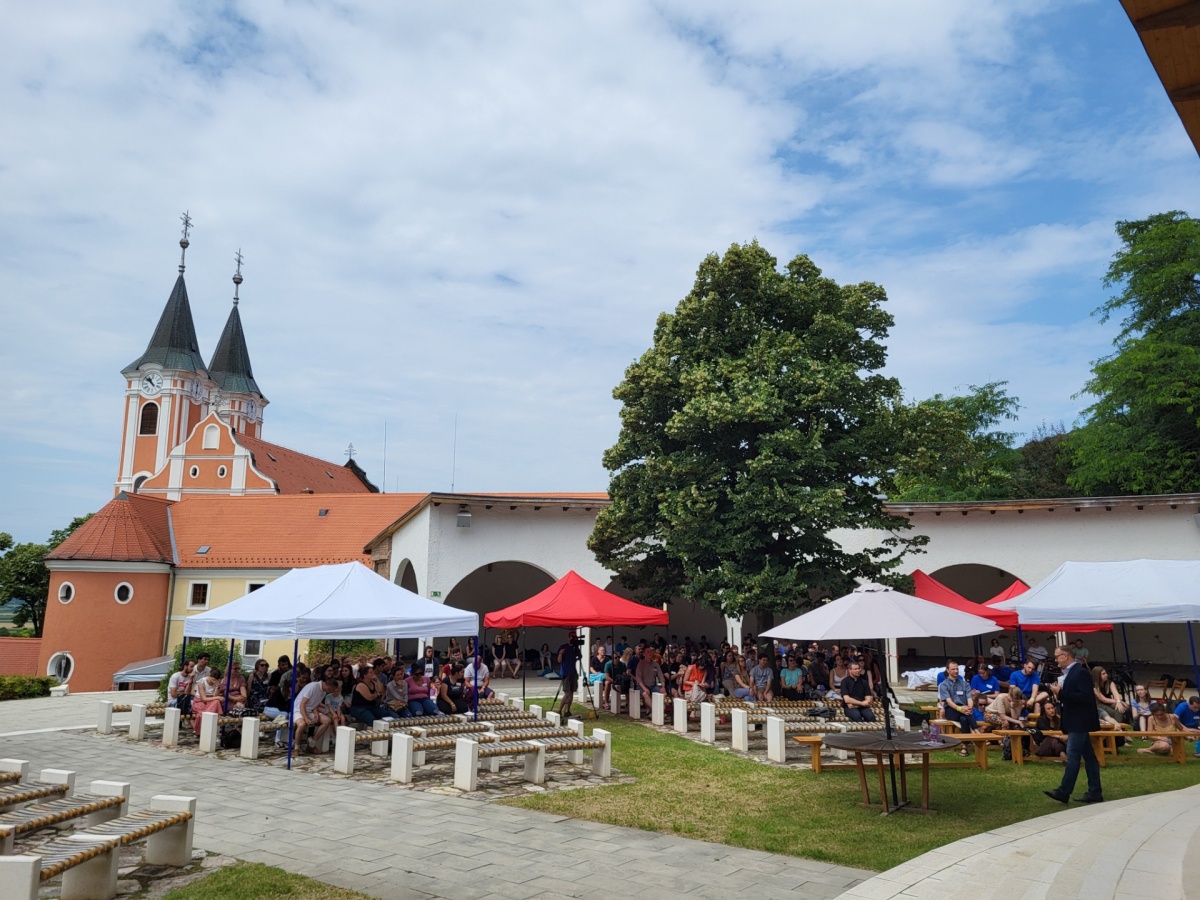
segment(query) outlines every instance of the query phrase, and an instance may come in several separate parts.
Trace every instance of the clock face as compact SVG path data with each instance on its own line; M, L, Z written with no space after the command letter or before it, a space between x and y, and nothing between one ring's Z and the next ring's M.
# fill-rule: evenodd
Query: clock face
M200 402L204 393L204 389L202 384L198 379L191 382L189 391L191 398L196 402Z
M255 402L249 401L246 406L246 414L248 418L253 419L257 412L257 406Z
M154 396L161 392L163 384L163 377L157 372L148 372L142 379L140 385L140 389L142 393L148 396Z

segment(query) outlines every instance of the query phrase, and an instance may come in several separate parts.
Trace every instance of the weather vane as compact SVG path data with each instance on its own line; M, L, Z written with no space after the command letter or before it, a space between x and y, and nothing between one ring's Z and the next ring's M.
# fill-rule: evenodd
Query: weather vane
M179 266L179 273L183 274L185 267L185 259L186 251L189 245L189 234L192 223L188 210L179 217L183 223L182 233L182 237L180 241L181 251L181 260Z
M237 307L239 300L239 287L243 280L241 273L241 269L244 259L239 248L235 255L236 267L236 272L232 279L235 286L235 291L233 299L233 305Z

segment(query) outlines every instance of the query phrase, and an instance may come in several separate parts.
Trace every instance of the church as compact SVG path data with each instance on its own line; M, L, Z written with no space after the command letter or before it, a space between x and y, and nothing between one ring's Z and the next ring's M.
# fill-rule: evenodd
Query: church
M242 275L239 255L231 311L207 364L199 347L185 280L190 221L185 216L178 275L144 352L122 370L125 403L114 497L46 558L52 576L37 672L59 675L74 692L111 689L114 674L129 663L168 654L181 642L184 618L238 598L296 567L358 560L415 592L474 610L492 609L526 598L573 569L606 585L611 579L585 550L596 512L608 500L603 493L485 494L381 493L354 460L339 465L263 440L264 413L269 403L256 380L238 306ZM291 652L291 643L243 641L239 652L249 657ZM396 541L408 548L403 558L393 560L391 548ZM448 540L438 533L448 523Z

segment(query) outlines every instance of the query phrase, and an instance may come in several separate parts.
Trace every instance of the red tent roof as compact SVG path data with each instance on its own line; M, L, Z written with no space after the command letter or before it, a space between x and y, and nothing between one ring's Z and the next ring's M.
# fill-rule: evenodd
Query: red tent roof
M1092 633L1102 631L1112 631L1112 624L1095 624L1049 625L1024 626L1025 630L1048 632L1068 631L1074 633ZM989 607L1006 600L1011 599L1027 591L1029 587L1020 580L1016 580L1006 589L987 601L982 605ZM992 610L986 614L990 616L994 613L999 614L1004 611Z
M665 611L621 598L590 583L571 570L562 579L530 598L515 605L484 615L484 628L547 627L664 625L668 624L668 615Z
M985 609L983 604L976 603L964 597L919 569L912 573L915 596L957 610L989 619L1002 628L1016 628L1018 618L1015 613L1003 610Z

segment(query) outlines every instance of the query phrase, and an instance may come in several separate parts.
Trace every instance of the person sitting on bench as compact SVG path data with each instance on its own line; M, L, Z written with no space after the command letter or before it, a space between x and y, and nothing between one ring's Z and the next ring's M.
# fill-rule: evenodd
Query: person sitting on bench
M971 693L966 681L960 676L958 663L952 660L947 662L946 677L938 687L939 705L943 707L944 718L957 724L964 733L974 731L974 719L972 713L972 702Z
M874 697L867 678L863 673L862 665L855 660L849 667L849 673L840 686L841 697L848 718L853 722L875 722L876 718L871 707Z

